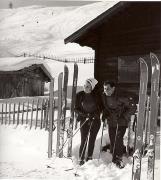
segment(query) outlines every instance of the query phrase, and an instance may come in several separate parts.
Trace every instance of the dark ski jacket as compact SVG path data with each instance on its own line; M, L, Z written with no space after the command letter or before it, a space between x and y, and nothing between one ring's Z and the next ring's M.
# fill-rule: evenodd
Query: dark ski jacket
M116 127L118 123L119 126L125 126L127 127L129 122L131 119L131 115L135 114L136 109L136 105L130 102L129 98L122 95L119 95L117 91L116 93L115 93L111 96L106 96L106 95L104 92L102 95L103 111L102 120L103 122L106 118L107 119L107 123L111 126Z
M100 96L92 91L91 94L93 97L96 104L96 110L92 113L89 114L85 112L83 108L82 103L85 97L85 92L83 91L81 91L77 93L76 98L75 105L75 109L76 117L77 121L83 121L88 117L90 116L90 118L94 118L93 117L97 119L98 120L100 120L100 114L102 110L101 96Z

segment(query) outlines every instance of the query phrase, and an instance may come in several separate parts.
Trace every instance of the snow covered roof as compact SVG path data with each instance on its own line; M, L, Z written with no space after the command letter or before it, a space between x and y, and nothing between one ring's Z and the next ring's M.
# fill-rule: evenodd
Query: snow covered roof
M98 27L98 26L103 24L103 22L115 14L120 8L125 7L125 5L128 5L128 2L119 2L117 1L113 2L113 1L109 3L109 6L105 12L98 16L94 19L78 30L65 39L64 41L66 44L70 42L75 42L82 36L87 32L94 28Z
M40 66L39 67L43 70L43 71L49 79L50 79L54 78L52 76L51 70L47 63L44 62L44 60L31 58L25 57L16 57L18 58L13 57L9 57L7 58L0 58L0 71L5 71L3 72L12 71L17 71L22 69L26 67L29 67L35 64Z

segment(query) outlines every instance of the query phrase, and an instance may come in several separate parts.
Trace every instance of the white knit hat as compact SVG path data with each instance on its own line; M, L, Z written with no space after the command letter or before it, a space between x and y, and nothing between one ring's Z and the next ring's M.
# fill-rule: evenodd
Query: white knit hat
M91 84L92 90L94 89L94 88L98 82L95 78L89 78L85 81Z

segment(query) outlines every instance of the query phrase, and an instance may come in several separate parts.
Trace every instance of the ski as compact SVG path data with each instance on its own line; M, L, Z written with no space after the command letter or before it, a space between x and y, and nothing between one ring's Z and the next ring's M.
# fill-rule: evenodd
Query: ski
M58 77L58 108L57 123L57 139L56 152L56 156L58 157L62 155L60 152L61 148L60 147L60 135L61 123L62 107L62 85L63 77L63 73L60 73Z
M59 142L60 140L59 149L59 157L63 157L63 153L64 139L65 124L66 118L67 101L67 91L68 81L68 77L69 71L67 66L65 64L64 69L63 85L62 94L62 98L61 96L62 100L61 99L62 103L62 108L61 113L60 117L61 115L60 119L57 120L60 120L60 130L59 134L60 132L59 139L60 137Z
M67 66L65 64L64 69L64 75L63 82L62 101L62 112L60 124L60 151L62 151L58 153L60 153L59 157L63 157L64 136L65 126L66 121L66 117L67 101L67 93L68 83L68 79L69 71Z
M144 127L145 125L144 129L145 133L144 136L144 141L143 139L144 144L143 149L143 154L145 155L147 151L148 142L148 138L149 124L149 113L150 115L149 110L150 102L150 98L148 95L147 98L146 108L145 117L145 122Z
M77 87L78 73L78 66L75 62L74 67L73 79L72 94L71 103L70 114L71 112L70 118L68 132L67 137L69 138L68 143L68 149L67 156L70 157L72 156L72 141L73 131L74 115L74 109L76 94Z
M143 138L143 134L144 118L146 103L147 92L148 76L148 68L147 63L143 60L145 59L139 58L140 62L140 82L139 99L139 103L137 119L136 135L135 146L135 151L133 155L133 161L132 176L132 180L140 180L141 172L141 166L142 154Z
M133 133L132 128L133 130L133 125L135 117L135 115L133 115L132 114L131 119L128 125L127 132L127 139L126 150L126 154L128 158L130 155L130 150L131 146L130 148L131 144L131 136Z
M158 95L159 89L159 84L160 70L160 66L159 61L157 57L154 53L150 53L151 64L152 68L151 83L151 89L150 106L150 126L149 145L147 154L148 156L148 172L147 174L148 180L154 180L154 174L155 156L155 146L157 122L158 109L159 103L159 99Z

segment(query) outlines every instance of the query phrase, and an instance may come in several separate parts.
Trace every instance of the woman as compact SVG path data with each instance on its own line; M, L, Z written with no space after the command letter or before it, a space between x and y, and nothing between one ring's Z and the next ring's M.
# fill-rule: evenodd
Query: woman
M87 143L88 141L88 149L86 161L87 159L87 161L92 159L96 137L101 125L100 118L101 106L100 99L94 90L95 86L98 82L97 80L93 78L90 78L86 80L84 86L84 91L77 93L76 98L75 107L75 111L77 115L77 121L80 121L80 125L81 141L79 152L79 157L80 161L79 164L82 165L84 164L85 160L85 154ZM88 139L89 137L89 141Z

